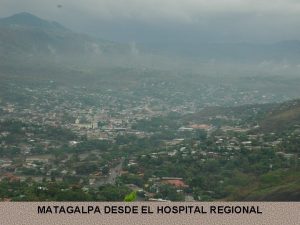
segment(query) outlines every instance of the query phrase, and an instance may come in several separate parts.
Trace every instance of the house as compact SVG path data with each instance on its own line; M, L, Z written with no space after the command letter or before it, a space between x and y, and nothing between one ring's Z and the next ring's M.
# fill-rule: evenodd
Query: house
M193 131L194 129L190 127L181 127L177 130L181 132L189 131Z
M174 186L178 188L187 188L188 186L183 180L183 178L171 177L162 177L161 179L161 183L168 184Z
M207 124L192 124L188 127L195 129L199 129L203 130L208 131L212 129L212 126Z

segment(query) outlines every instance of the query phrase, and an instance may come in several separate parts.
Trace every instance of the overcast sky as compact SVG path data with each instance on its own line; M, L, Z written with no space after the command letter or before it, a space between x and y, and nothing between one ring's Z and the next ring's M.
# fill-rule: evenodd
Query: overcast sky
M56 21L71 29L82 32L87 32L108 39L121 41L150 42L167 42L174 43L183 41L190 42L233 42L237 41L248 42L274 42L283 40L300 39L300 0L0 0L0 16L5 17L20 12L26 11L46 19Z

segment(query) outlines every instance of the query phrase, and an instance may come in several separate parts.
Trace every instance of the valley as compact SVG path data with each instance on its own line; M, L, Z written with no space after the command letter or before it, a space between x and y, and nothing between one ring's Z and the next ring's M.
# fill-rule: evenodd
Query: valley
M290 45L281 43L279 52L275 46L270 53L246 62L215 60L216 55L197 58L193 57L180 58L138 51L130 45L120 44L75 33L56 23L46 21L25 12L5 19L0 19L0 88L0 200L5 201L123 201L125 196L133 192L137 194L137 200L145 201L300 201L299 151L300 147L300 106L299 95L300 77L297 51L289 51ZM283 47L286 55L278 56ZM287 55L292 56L294 60L287 61ZM298 42L291 42L297 49ZM242 53L249 48L240 48Z

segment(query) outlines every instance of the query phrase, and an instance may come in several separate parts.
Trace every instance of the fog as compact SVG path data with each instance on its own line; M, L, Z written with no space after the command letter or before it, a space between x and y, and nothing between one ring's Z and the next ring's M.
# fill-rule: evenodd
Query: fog
M147 0L143 1L133 0L120 0L116 1L98 0L81 0L77 1L63 0L54 1L46 0L42 1L34 0L1 0L0 15L3 17L16 13L24 11L30 12L43 18L50 20L55 20L72 29L80 32L84 32L111 40L126 42L134 41L138 43L154 44L161 43L169 43L174 45L183 42L193 43L204 42L277 42L277 41L298 39L300 34L298 27L300 19L300 2L295 0L266 0L262 1L256 0L181 0L177 1L169 0Z
M0 36L3 40L2 49L16 49L2 54L8 63L16 59L23 65L36 65L48 63L60 64L64 67L75 68L86 71L96 71L104 67L118 67L143 69L154 69L168 71L172 74L184 74L188 73L228 77L229 76L271 75L276 76L297 76L300 66L299 41L285 41L298 39L300 32L297 28L300 20L300 5L298 1L268 0L263 1L253 0L229 0L225 1L209 0L182 0L178 1L164 0L140 1L130 0L108 1L99 0L73 1L62 0L58 1L47 1L25 0L21 2L13 0L1 0L0 13L2 17L25 11L44 19L58 22L70 30L66 31L48 31L40 30L38 35L30 30L15 30L10 34L12 38L7 38L4 31ZM18 41L18 49L13 39ZM79 33L86 33L91 36L83 35ZM32 17L30 14L25 16Z

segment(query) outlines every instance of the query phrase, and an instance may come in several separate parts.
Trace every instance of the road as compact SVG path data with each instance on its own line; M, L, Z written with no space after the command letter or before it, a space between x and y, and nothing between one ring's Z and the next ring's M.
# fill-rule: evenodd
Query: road
M98 187L102 185L108 184L112 184L114 185L116 181L116 178L120 175L123 165L124 161L124 157L123 159L122 157L118 165L113 168L110 169L109 174L106 178L104 178L96 182L95 183L95 187Z

